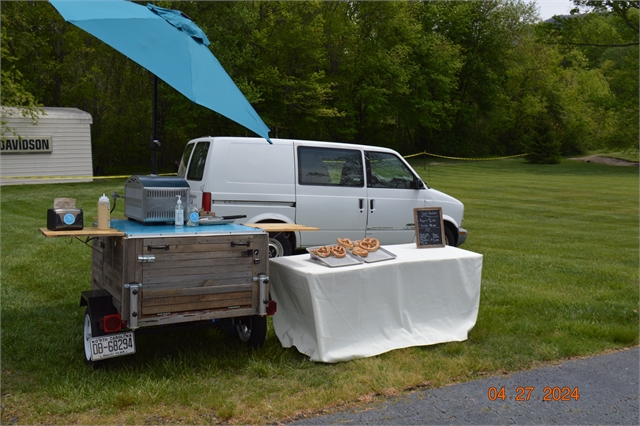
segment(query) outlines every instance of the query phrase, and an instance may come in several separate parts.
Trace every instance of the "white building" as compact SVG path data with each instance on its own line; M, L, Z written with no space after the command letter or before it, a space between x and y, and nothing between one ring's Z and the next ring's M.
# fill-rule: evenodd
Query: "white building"
M90 114L75 108L67 108L45 107L46 116L39 116L37 124L33 125L31 117L23 117L18 108L2 107L2 120L8 129L1 135L0 156L0 185L32 184L70 182L83 182L92 181L93 176L91 142L91 130L92 118Z

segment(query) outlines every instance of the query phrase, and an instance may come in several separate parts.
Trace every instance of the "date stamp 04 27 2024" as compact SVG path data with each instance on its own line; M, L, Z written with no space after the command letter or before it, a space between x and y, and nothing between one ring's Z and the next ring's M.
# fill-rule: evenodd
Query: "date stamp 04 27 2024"
M515 395L509 395L505 387L495 388L497 387L489 387L487 394L489 401L501 400L504 401L508 399L510 400L514 399L517 401L528 401L532 399L547 401L577 401L580 397L578 387L571 388L569 387L552 387L548 386L544 387L542 397L539 395L534 395L535 388L531 386L520 386L515 388Z

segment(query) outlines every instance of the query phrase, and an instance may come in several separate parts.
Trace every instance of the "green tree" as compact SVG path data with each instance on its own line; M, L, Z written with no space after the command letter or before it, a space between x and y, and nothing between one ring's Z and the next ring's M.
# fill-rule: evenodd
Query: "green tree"
M287 137L309 138L318 132L319 121L322 117L335 115L335 111L327 106L327 101L331 96L331 83L327 80L325 70L327 66L323 51L324 39L322 9L322 3L318 1L303 2L258 2L254 3L258 16L258 25L253 34L252 41L259 56L256 67L253 71L261 92L269 106L264 112L265 118L271 125L274 136Z
M25 117L29 116L34 124L37 124L39 116L44 115L44 111L34 95L28 90L23 74L18 68L16 64L18 58L12 53L9 47L13 38L9 35L7 27L7 17L3 14L1 18L2 24L0 27L1 34L0 51L0 60L2 64L0 71L0 93L2 97L0 125L0 134L15 133L15 130L7 125L6 117L12 115L16 112ZM19 20L25 19L23 15L17 13L12 19Z
M353 28L353 37L342 70L348 78L348 82L340 87L341 98L349 101L349 106L345 109L355 129L354 142L378 145L395 146L397 138L396 131L401 122L402 103L407 101L411 95L410 84L417 71L416 65L411 59L414 31L419 33L420 29L411 12L411 4L396 2L362 2L351 4L347 12Z
M597 12L611 13L617 16L631 31L635 36L637 44L638 35L640 28L640 24L638 20L638 10L640 10L640 0L634 0L629 1L621 0L573 0L574 4L579 7L581 6L590 8L594 11Z
M488 1L475 2L425 2L422 24L425 31L432 31L443 36L460 49L460 60L462 65L457 75L457 89L451 96L451 113L452 125L438 135L439 143L434 149L445 153L454 154L463 152L477 155L495 152L502 148L495 145L495 135L491 133L490 117L494 109L500 105L511 59L520 40L529 36L530 25L535 21L535 10L533 5L517 1Z
M443 36L424 29L420 18L423 8L421 4L412 2L327 2L324 9L325 35L325 52L329 67L326 73L333 86L332 103L338 114L323 120L335 140L343 140L392 147L401 151L424 149L424 140L430 140L444 127L450 126L450 98L456 87L457 73L460 68L459 49Z
M160 6L183 10L203 29L212 43L209 48L271 129L271 136L367 143L392 147L404 152L426 151L461 156L492 154L518 154L535 144L556 159L558 148L564 154L592 147L637 145L638 89L638 48L629 44L638 38L632 27L637 2L625 2L625 9L603 1L596 12L538 25L533 5L519 0L485 0L474 2L407 1L387 2L261 2L199 2L161 1ZM4 100L15 90L17 103L39 102L48 106L74 106L89 112L95 121L92 128L94 163L109 173L149 171L153 76L148 72L92 36L64 22L50 3L21 1L2 3L2 87ZM248 130L212 111L193 103L160 81L158 101L158 136L162 144L158 162L162 171L171 171L187 140L202 135L253 135Z
M602 130L598 132L597 137L590 137L586 146L593 149L638 149L639 105L638 64L640 59L638 45L638 1L592 1L578 0L573 2L589 13L579 14L577 9L569 17L557 17L553 22L540 25L537 29L537 36L541 42L556 46L567 58L566 62L570 63L577 50L588 60L581 65L585 70L580 91L598 86L593 79L596 74L603 76L608 84L610 93L596 101L599 107L590 120L599 125Z
M577 154L590 147L589 143L607 138L611 131L612 125L609 109L614 99L604 75L598 70L590 70L586 67L587 59L578 51L573 51L572 55L562 55L555 46L538 43L530 37L521 41L507 73L508 77L500 106L493 110L490 120L499 143L506 152L528 152L553 147L553 150L543 155L539 152L529 158L533 160L552 159L555 163L561 154ZM545 138L548 132L554 133ZM544 140L545 144L537 143Z

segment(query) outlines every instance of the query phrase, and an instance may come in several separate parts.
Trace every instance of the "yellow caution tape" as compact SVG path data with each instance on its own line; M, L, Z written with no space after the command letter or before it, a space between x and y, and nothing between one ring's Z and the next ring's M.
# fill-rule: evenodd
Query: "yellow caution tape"
M442 158L449 159L457 160L472 161L482 161L499 160L508 159L526 156L527 154L521 154L509 156L500 157L486 158L472 158L456 157L446 156L429 153L423 150L423 152L415 154L404 156L404 158L409 158L421 155L425 155Z

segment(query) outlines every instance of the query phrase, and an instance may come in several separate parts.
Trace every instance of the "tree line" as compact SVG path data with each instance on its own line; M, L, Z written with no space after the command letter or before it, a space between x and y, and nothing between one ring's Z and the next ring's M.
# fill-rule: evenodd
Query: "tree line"
M535 4L517 0L486 0L463 2L425 1L228 1L162 1L155 4L185 12L208 35L211 50L271 130L271 137L337 141L390 147L404 154L423 152L464 157L527 154L532 162L555 163L564 155L578 154L590 149L638 149L638 1L576 0L573 14L541 23ZM91 113L93 162L107 173L148 172L153 75L94 37L66 22L49 3L34 1L1 2L2 104L21 106L33 113L37 105L75 107ZM160 83L158 101L159 170L171 172L188 139L206 135L254 136L251 132L208 109L194 104L168 85Z

